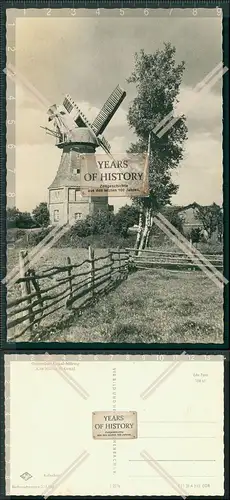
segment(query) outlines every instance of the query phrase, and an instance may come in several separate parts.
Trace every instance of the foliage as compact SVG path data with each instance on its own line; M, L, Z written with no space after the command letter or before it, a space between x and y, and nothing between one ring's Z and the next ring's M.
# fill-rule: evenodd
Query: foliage
M52 229L53 228L44 228L37 232L30 232L28 236L28 244L32 246L34 246L41 242L49 233Z
M192 228L190 233L189 235L189 239L191 239L192 243L199 243L197 242L201 241L202 237L202 232L201 228L197 227L198 228Z
M29 212L22 212L18 209L15 207L11 208L7 208L7 214L6 212L7 222L7 228L17 228L24 229L31 228L35 227L35 224Z
M47 203L43 202L40 203L40 204L36 206L34 210L32 212L33 218L36 224L36 226L41 227L46 227L49 225L50 221L49 211Z
M175 57L175 48L169 43L165 43L163 50L158 50L153 54L146 54L142 49L139 54L135 53L135 65L134 70L131 76L127 81L136 85L137 95L131 104L128 114L128 123L138 137L138 141L130 147L129 152L139 153L146 152L147 148L149 133L151 132L151 141L150 146L152 154L150 155L149 168L149 179L150 193L148 197L135 199L135 203L138 203L145 207L150 207L154 210L158 210L163 206L170 203L171 196L177 192L178 187L171 181L171 170L178 166L183 157L183 144L187 136L187 128L185 124L185 117L181 116L167 132L160 138L153 132L158 123L170 113L173 113L175 106L178 102L178 97L184 69L184 61L176 66Z
M92 245L95 248L114 248L121 247L119 248L133 247L135 242L135 235L131 235L125 238L119 235L112 233L105 233L103 234L91 235L81 238L77 237L76 235L71 237L71 240L66 240L64 243L64 239L60 242L60 246L69 246L77 248L87 248Z
M76 237L85 238L94 235L100 235L117 234L124 238L128 237L128 229L138 222L138 210L134 206L130 206L126 205L126 206L120 208L117 214L112 213L114 212L106 211L98 212L91 216L87 216L85 220L79 221L70 229L70 237L72 241Z
M182 234L183 234L184 215L183 217L179 212L178 207L166 207L163 213L169 222Z
M138 223L139 214L139 210L134 205L130 206L128 205L124 205L126 206L121 207L116 215L115 215L113 223L115 232L119 234L121 236L125 238L128 236L128 229Z
M208 236L210 239L212 235L217 229L220 234L222 230L223 232L223 214L222 209L218 204L214 203L210 206L197 206L195 216L202 224L205 231L207 231Z
M81 237L85 237L91 235L108 233L112 231L113 226L114 214L108 211L103 211L95 213L91 216L87 216L85 220L77 221L74 225L70 230L70 237L76 236Z

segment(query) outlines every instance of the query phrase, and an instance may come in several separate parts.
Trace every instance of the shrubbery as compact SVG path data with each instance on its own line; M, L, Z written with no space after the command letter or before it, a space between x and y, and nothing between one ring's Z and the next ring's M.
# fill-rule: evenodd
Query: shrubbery
M28 244L32 246L35 246L41 242L49 233L52 229L53 228L44 228L39 231L33 232L29 232L28 237Z
M134 224L138 217L137 211L132 207L126 206L121 208L117 214L107 211L88 216L83 221L78 221L72 226L66 232L57 242L54 246L59 247L71 246L72 247L87 248L90 244L98 248L123 247L134 246L136 237L135 234L128 235L128 228ZM45 238L53 228L45 228L38 232L32 232L29 234L28 243L32 246L36 245Z
M11 208L7 208L6 217L7 228L17 228L24 229L31 228L35 227L35 224L29 212L22 212L18 209L15 207Z
M189 239L191 239L192 243L199 243L197 242L202 241L202 232L201 228L197 227L198 228L192 228L191 231L188 236L189 236Z

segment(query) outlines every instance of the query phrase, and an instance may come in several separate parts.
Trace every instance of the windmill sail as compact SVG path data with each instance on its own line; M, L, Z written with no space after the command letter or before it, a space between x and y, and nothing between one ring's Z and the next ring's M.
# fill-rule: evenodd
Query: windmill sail
M101 110L94 121L92 125L92 127L96 135L98 135L102 133L103 132L110 121L126 95L126 92L118 85L111 94L103 106Z
M94 136L99 135L97 134L96 134L93 126L82 112L78 106L74 101L68 93L63 101L63 105L66 110L74 121L78 126L79 127L87 127L90 129ZM109 154L111 147L107 140L102 136L101 137L97 137L98 145L100 145L105 151L105 152Z
M63 107L67 110L71 117L74 121L79 127L87 127L87 126L91 128L92 126L86 117L81 111L80 109L74 101L70 96L71 95L67 94L63 102Z
M106 141L105 137L101 136L102 137L98 137L98 142L99 144L104 150L107 154L110 154L111 147L107 140Z

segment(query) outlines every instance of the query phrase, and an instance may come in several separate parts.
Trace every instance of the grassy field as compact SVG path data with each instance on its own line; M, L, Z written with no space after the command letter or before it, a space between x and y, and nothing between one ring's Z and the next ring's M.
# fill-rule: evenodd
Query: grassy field
M49 325L35 333L31 339L29 333L17 340L23 341L84 342L173 343L223 343L223 301L222 292L200 271L181 271L177 272L164 269L151 269L149 270L140 270L130 275L127 280L120 284L117 289L102 297L91 307L83 311L81 315L66 314L49 319ZM39 262L35 267L41 271L52 265L60 265L66 262L67 254L71 257L72 262L78 263L87 258L87 249L59 248L52 248ZM15 263L15 250L10 249L8 259L8 273ZM9 299L16 296L21 292L16 284L9 292ZM96 256L105 254L107 250L96 250Z

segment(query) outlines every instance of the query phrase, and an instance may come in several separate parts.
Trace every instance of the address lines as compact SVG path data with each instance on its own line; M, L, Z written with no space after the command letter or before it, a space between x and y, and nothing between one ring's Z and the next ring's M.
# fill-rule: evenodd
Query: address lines
M205 424L214 425L220 423L216 420L214 421L196 420L192 421L174 420L163 421L159 420L149 420L145 421L140 421L139 424L155 424L159 425L164 424L170 425L171 424L192 425L200 425ZM180 435L167 435L158 436L160 435L154 436L150 435L144 436L139 435L139 439L217 439L217 436L191 435L180 436Z

